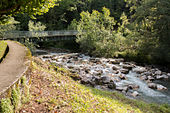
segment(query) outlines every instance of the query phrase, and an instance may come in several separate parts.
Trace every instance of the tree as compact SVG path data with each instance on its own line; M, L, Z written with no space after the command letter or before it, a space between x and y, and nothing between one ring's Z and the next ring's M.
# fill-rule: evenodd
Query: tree
M78 27L77 28L79 33L78 34L77 42L79 43L82 50L91 54L98 56L112 57L117 56L120 52L125 51L127 46L125 46L126 39L119 31L118 33L117 27L115 30L114 26L118 23L114 20L114 17L112 17L111 18L109 9L105 8L102 9L103 13L101 13L95 10L93 10L91 14L88 12L82 12L81 15L81 19L78 23ZM123 30L123 28L122 28L125 24L125 22L121 22L124 24L119 26L121 26L121 30ZM125 18L125 15L124 16Z
M59 0L1 0L0 3L0 21L2 22L6 22L3 20L9 16L14 15L18 13L28 13L30 15L34 15L39 14L40 16L40 14L48 12L49 8L53 7L57 4L55 3Z
M170 7L170 1L168 0L144 0L139 7L136 8L136 11L133 17L135 21L134 23L136 27L135 28L138 33L140 33L140 35L138 38L142 40L142 45L140 49L141 52L143 52L143 54L149 55L156 61L160 61L160 63L167 62L165 63L170 63L170 31Z

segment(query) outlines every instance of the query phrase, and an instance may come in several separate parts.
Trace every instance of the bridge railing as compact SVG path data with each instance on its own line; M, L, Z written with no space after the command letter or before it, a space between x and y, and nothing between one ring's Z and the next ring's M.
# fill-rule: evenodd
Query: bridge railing
M14 38L12 39L19 38L27 38L42 37L48 37L63 36L73 36L77 35L78 32L75 30L61 30L59 31L9 31L4 33L3 38L5 39L9 39Z

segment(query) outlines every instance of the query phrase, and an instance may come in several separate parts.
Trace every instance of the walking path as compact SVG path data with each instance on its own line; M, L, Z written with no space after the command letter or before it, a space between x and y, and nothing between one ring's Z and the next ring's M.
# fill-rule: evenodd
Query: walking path
M6 57L0 64L0 94L13 84L15 82L16 82L21 75L25 70L26 69L26 65L24 65L25 59L27 48L21 45L16 43L17 42L10 41L6 41L9 47L9 51Z

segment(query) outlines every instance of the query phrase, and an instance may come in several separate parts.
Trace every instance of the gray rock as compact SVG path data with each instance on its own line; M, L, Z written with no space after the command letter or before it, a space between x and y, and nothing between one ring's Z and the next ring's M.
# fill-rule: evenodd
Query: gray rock
M129 86L128 84L128 88L134 90L135 90L139 89L139 85L134 84L130 84Z
M128 74L129 72L129 70L127 69L120 69L120 72L124 74Z
M142 75L151 76L152 76L152 72L146 72L142 73Z
M147 79L151 81L155 80L155 78L151 76L148 76Z
M108 88L111 89L115 89L116 87L115 83L110 83L109 85L108 83Z
M142 80L147 80L147 76L145 75L144 75L139 78Z
M120 91L124 91L127 92L128 91L128 87L126 86L116 86L116 90Z
M157 84L153 83L148 83L148 87L154 89L158 88L157 87Z
M155 73L155 75L161 75L162 72L159 70L158 69Z
M166 75L157 75L156 78L156 79L160 80L158 79L168 79L168 76Z
M130 70L135 66L131 65L123 64L122 67L126 69Z
M134 97L138 96L140 94L136 91L134 91L131 95Z
M139 74L140 74L147 71L146 68L142 67L137 67L133 69L133 71Z
M121 74L119 75L120 79L124 80L127 79L125 75L123 74Z
M165 86L158 84L157 85L157 90L167 90L167 88Z
M170 73L167 73L167 77L168 75L170 79Z
M109 62L111 64L121 64L119 63L124 61L124 59L119 58L121 59L110 59Z
M100 79L103 84L110 84L112 82L113 84L113 80L108 76L102 76L104 77L100 77L102 78Z
M114 70L119 70L121 68L115 65L113 65L112 68Z

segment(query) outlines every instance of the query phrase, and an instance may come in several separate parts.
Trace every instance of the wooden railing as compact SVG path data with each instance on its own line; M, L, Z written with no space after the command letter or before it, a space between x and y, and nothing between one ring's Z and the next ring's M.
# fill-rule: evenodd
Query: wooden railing
M27 38L42 37L57 37L72 36L76 36L78 32L74 30L62 30L58 31L9 31L5 33L4 32L3 39L10 39Z

